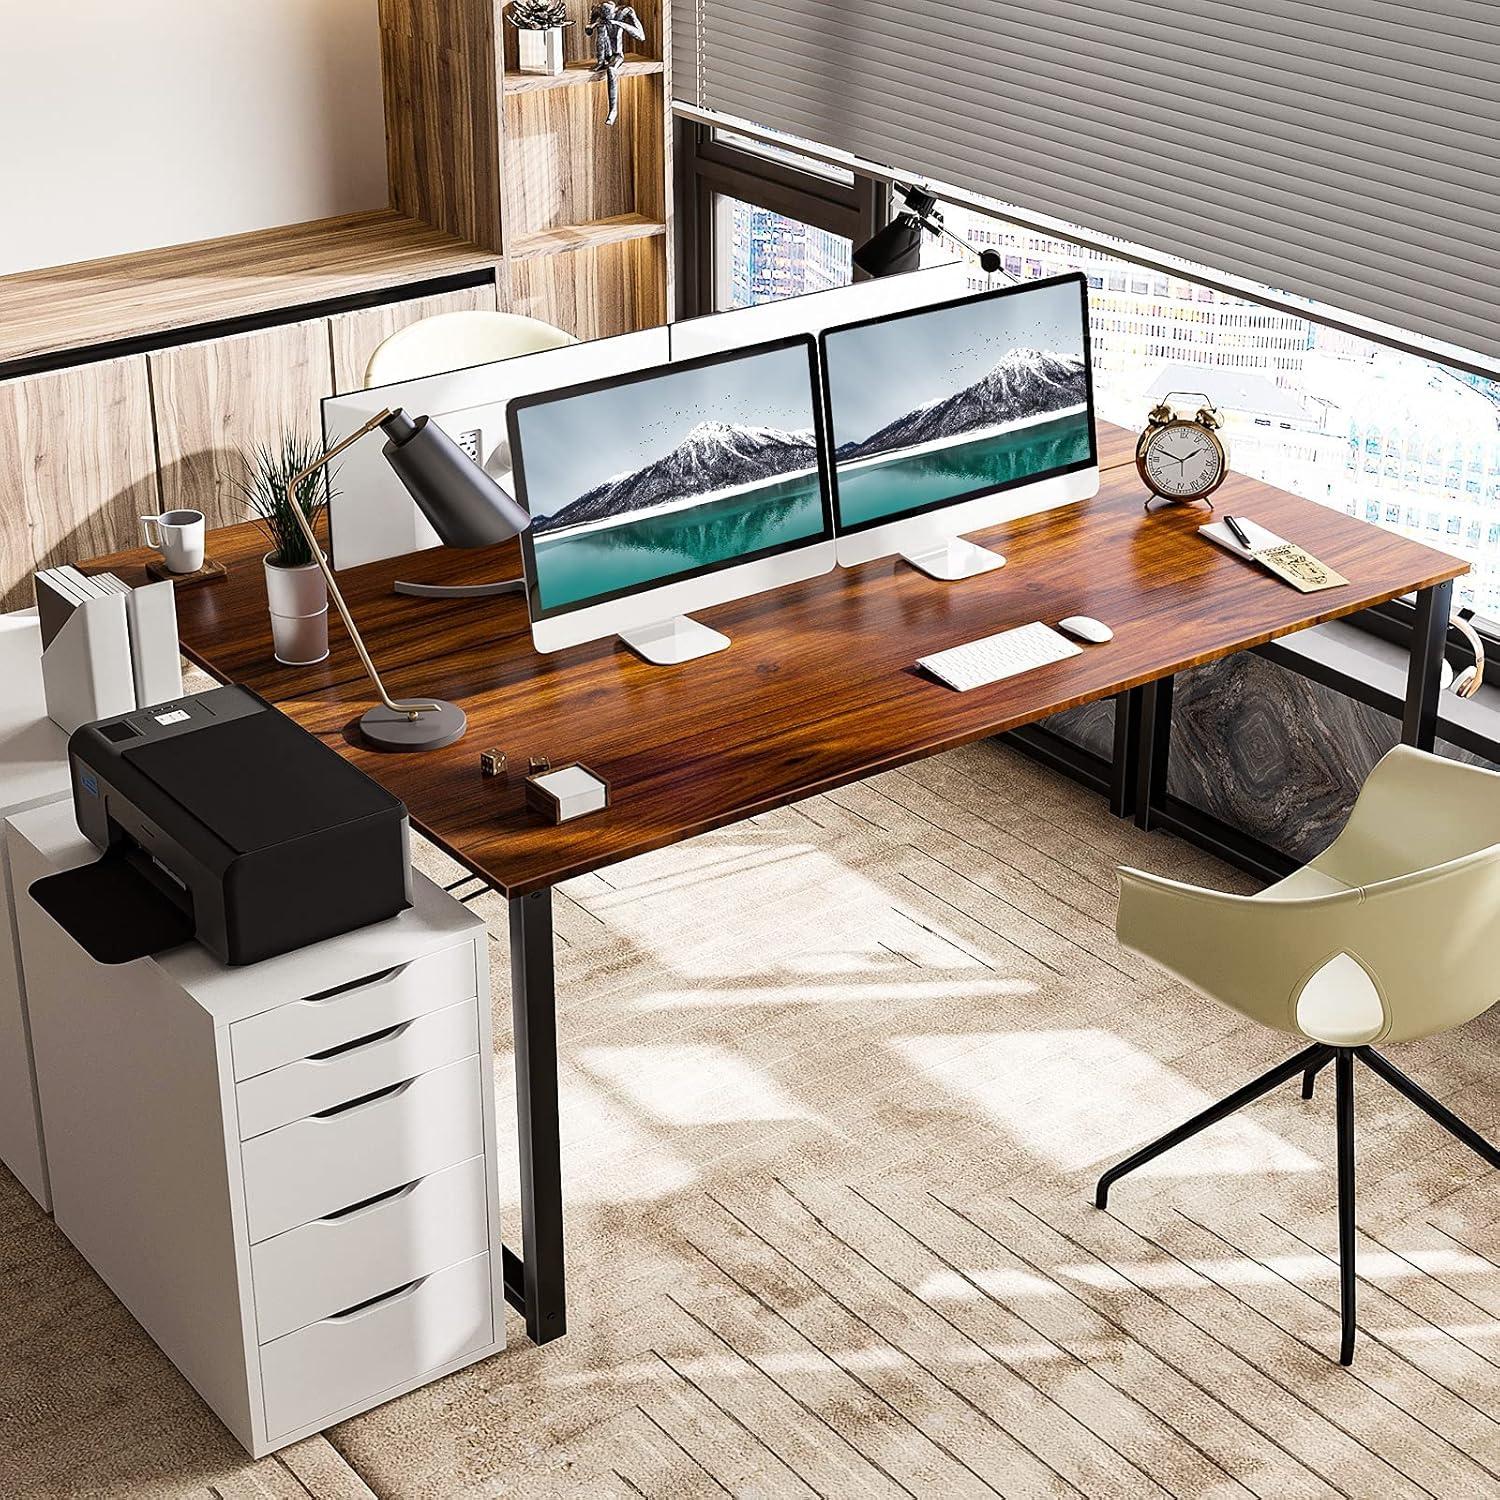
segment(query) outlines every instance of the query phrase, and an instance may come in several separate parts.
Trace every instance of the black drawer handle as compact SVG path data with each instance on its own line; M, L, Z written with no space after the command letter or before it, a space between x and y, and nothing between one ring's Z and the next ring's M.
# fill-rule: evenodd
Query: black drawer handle
M372 1033L309 1055L308 1061L322 1062L344 1055L391 1038L409 1029L414 1024L412 1019L395 1024Z
M319 1004L337 999L353 991L373 987L384 983L410 966L410 964L400 964L379 972L359 978L303 998L299 1003L306 1004Z
M322 1216L321 1222L336 1222L341 1221L370 1209L411 1194L420 1184L423 1179L419 1178Z
M419 1289L428 1278L423 1276L387 1292L362 1301L328 1317L324 1322L335 1322L344 1321L371 1310L377 1306L393 1302L413 1293Z
M410 1088L415 1079L409 1079L372 1092L368 1094L314 1113L310 1118L320 1120L326 1120L344 1115L367 1105L397 1096Z

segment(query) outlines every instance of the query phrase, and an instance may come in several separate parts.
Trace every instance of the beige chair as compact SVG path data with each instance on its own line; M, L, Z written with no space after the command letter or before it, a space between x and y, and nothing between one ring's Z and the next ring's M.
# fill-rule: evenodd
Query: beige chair
M430 376L570 345L577 342L573 336L540 320L508 313L469 310L434 315L417 321L388 336L371 355L365 371L365 388Z
M1118 1179L1300 1073L1304 1098L1311 1098L1315 1076L1330 1060L1335 1064L1342 1334L1341 1364L1351 1363L1355 1336L1353 1061L1357 1058L1491 1164L1500 1168L1500 1152L1373 1048L1427 1036L1465 1024L1500 999L1500 774L1398 746L1372 770L1341 835L1306 867L1252 897L1225 894L1122 868L1118 938L1190 985L1258 1022L1311 1044L1293 1057L1103 1174L1095 1200L1104 1209L1110 1187Z
M370 356L365 373L365 388L413 380L575 344L579 341L566 332L540 320L507 313L469 310L435 315L418 320L387 337ZM465 585L425 584L397 579L392 586L395 593L428 599L460 599L493 598L524 591L524 579L511 578L489 583Z

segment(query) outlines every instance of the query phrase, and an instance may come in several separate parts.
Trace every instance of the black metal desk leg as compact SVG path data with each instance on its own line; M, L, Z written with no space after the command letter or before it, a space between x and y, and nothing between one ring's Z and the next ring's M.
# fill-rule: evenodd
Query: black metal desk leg
M1442 661L1452 603L1452 581L1447 581L1417 592L1401 739L1403 743L1427 751L1433 751L1436 741Z
M1143 690L1137 687L1118 694L1114 697L1114 731L1109 793L1111 815L1121 818L1131 817L1135 810L1137 766L1136 761L1140 738L1141 709Z
M1152 827L1152 813L1161 807L1165 797L1169 758L1174 677L1168 676L1147 684L1141 690L1140 727L1136 768L1135 821L1141 829Z
M524 1263L518 1267L507 1251L507 1297L524 1312L529 1338L541 1345L566 1333L564 1244L560 1162L557 1045L551 891L547 889L509 900L513 1014Z

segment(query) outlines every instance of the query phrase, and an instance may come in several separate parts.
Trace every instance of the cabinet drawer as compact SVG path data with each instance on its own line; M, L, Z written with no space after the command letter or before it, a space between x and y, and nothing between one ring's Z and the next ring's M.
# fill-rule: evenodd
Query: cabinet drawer
M262 1346L260 1354L267 1435L274 1439L370 1398L489 1343L493 1336L493 1305L489 1254L484 1254L432 1274L369 1304L315 1323Z
M229 1031L235 1080L241 1081L356 1040L373 1032L476 996L477 984L474 943L465 942L420 958L330 995L296 1001L232 1024Z
M480 1088L490 1086L487 1067L482 1079L480 1058L473 1056L404 1082L374 1098L287 1125L241 1144L248 1236L253 1244L484 1152Z
M479 1043L476 1000L472 999L401 1022L327 1053L290 1063L240 1083L236 1090L240 1137L248 1139L476 1053Z
M370 1204L311 1222L253 1246L251 1257L259 1341L265 1343L429 1273L483 1253L489 1248L486 1160L478 1156L425 1177Z

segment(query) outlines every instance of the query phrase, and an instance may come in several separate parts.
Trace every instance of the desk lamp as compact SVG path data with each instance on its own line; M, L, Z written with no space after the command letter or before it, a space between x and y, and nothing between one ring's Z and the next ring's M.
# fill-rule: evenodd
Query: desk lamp
M923 230L951 240L969 255L975 257L986 274L1005 274L1010 281L1018 280L1003 271L1001 255L993 249L979 249L946 227L935 195L926 188L895 182L894 187L905 209L893 220L853 253L853 264L873 279L918 270Z
M492 545L518 535L531 524L526 511L462 451L442 429L425 416L413 418L399 408L380 412L293 478L288 488L289 507L317 562L365 670L381 700L360 718L361 733L377 749L395 751L438 749L456 742L466 731L466 715L456 704L443 701L400 701L390 698L357 628L325 556L296 497L299 484L378 426L387 437L383 455L445 545L468 548Z

